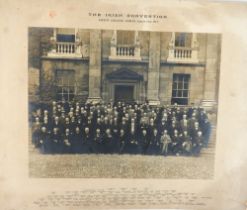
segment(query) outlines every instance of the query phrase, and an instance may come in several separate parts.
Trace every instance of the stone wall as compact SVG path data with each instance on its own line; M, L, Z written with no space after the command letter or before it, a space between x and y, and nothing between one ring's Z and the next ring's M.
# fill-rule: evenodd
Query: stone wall
M50 37L51 37L53 33L53 29L51 28L42 28L30 27L28 30L28 66L31 67L36 68L40 68L41 62L41 56L49 49L50 41Z
M166 65L162 65L160 69L160 83L159 96L162 104L171 104L172 92L173 74L190 74L189 98L189 105L199 105L204 95L204 72L205 68L202 66L186 66Z
M87 99L88 95L88 80L89 68L88 61L74 60L61 60L45 59L42 61L41 86L41 99L45 101L48 101L54 99L56 95L55 90L55 77L56 69L62 70L62 69L66 70L70 69L75 71L76 87L76 99L85 101Z
M32 102L36 102L40 100L40 79L41 59L42 53L49 47L49 43L50 37L54 31L50 28L40 28L30 27L28 30L28 89L29 101Z
M28 92L29 100L30 102L34 102L39 100L39 86L40 78L39 73L40 75L40 71L39 69L30 67L28 70L29 74L28 72Z

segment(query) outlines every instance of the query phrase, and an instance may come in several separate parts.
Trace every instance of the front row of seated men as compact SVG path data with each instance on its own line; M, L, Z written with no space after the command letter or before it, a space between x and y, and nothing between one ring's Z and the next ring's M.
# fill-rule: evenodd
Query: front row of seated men
M171 135L168 134L168 130L164 130L163 132L159 132L157 128L153 128L152 130L147 129L143 129L137 132L133 130L127 133L126 133L124 129L120 129L116 132L114 132L109 128L103 131L99 128L96 128L94 132L91 132L90 128L86 127L83 129L78 126L73 129L66 128L64 132L61 132L59 128L54 127L49 133L46 126L43 126L33 132L33 137L32 139L35 146L40 149L42 153L48 154L65 153L87 153L85 154L93 153L97 154L101 153L106 154L134 154L165 155L193 155L198 156L202 147L206 145L206 141L202 134L201 130L196 131L192 138L189 134L187 130L181 131L174 129Z

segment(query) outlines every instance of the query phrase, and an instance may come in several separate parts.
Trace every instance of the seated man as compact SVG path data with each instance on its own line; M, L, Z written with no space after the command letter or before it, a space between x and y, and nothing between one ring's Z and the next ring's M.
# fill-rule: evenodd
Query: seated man
M59 132L60 131L56 126L55 128L54 126L53 131L51 135L51 153L61 153L62 151L62 145L61 140L62 142L61 136Z
M178 131L176 128L173 132L173 134L171 138L172 140L171 145L170 149L171 147L171 154L178 156L181 154L181 141L180 137L181 138L178 133Z
M120 147L119 151L122 155L122 153L126 153L126 146L128 143L127 142L128 138L126 138L126 135L124 129L120 129L119 136Z
M126 136L125 147L125 152L131 154L137 154L141 151L140 150L138 143L138 140L134 130L131 130L129 135Z
M147 154L154 155L159 155L161 151L160 150L160 134L159 136L157 128L154 128L151 134L150 139L150 143L147 150Z
M41 152L45 154L50 153L50 142L49 133L48 135L46 127L41 127L41 132L39 136L38 137L38 145L39 143L38 147L39 147Z
M37 149L40 145L39 138L39 137L41 133L41 124L38 117L36 117L35 120L35 122L32 127L32 142Z
M150 143L150 139L148 138L147 131L146 129L143 129L141 134L139 138L139 145L141 153L141 154L145 154L147 153L147 149L148 149Z
M101 133L101 131L98 127L96 130L96 133L93 139L93 152L97 154L100 153L104 152L103 151L103 137Z
M106 129L104 138L103 143L103 153L113 153L114 149L113 144L113 137L111 133L111 131L108 127L108 129Z
M168 136L168 131L166 130L165 129L162 136L161 137L161 141L160 139L161 143L161 154L165 156L168 155L168 151L169 153L168 149L171 142L171 139L169 135Z
M63 136L62 149L62 153L72 153L72 136L69 129L67 128L65 131L65 135Z
M209 118L205 118L202 124L202 131L204 139L203 143L206 148L208 145L208 143L210 139L211 129L211 125L208 119Z
M75 131L72 137L72 152L75 153L80 153L82 152L83 142L83 138L82 133L79 127L77 126L75 129Z
M198 131L194 141L193 140L192 150L192 154L196 156L197 156L199 155L201 150L203 146L204 138L203 140L202 132L200 131Z
M190 136L189 136L187 131L184 131L182 137L183 142L182 144L183 154L188 156L191 155L192 149L192 140Z
M90 131L89 127L85 127L83 137L83 144L82 153L89 153L93 152L92 144L92 140Z

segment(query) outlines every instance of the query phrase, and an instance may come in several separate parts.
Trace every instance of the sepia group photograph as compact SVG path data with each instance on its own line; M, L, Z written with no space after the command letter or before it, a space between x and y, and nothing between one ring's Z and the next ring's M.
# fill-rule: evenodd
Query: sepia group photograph
M221 34L172 31L170 32L66 28L28 27L28 73L29 81L28 85L29 125L29 176L36 178L148 178L171 179L214 179L214 165L216 146L216 137L221 48Z
M219 210L246 210L247 190L246 186L247 166L247 131L247 93L246 89L247 79L247 4L243 2L222 1L170 0L128 0L124 1L112 0L44 0L40 1L28 0L21 1L10 0L0 3L0 27L1 31L0 42L0 100L0 140L0 210L111 210L116 209Z

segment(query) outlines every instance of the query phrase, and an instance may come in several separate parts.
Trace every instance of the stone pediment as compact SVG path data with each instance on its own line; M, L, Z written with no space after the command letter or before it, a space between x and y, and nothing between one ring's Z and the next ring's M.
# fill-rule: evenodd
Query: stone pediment
M106 75L106 78L110 79L127 80L143 80L143 76L137 73L126 68L122 68L118 69Z

